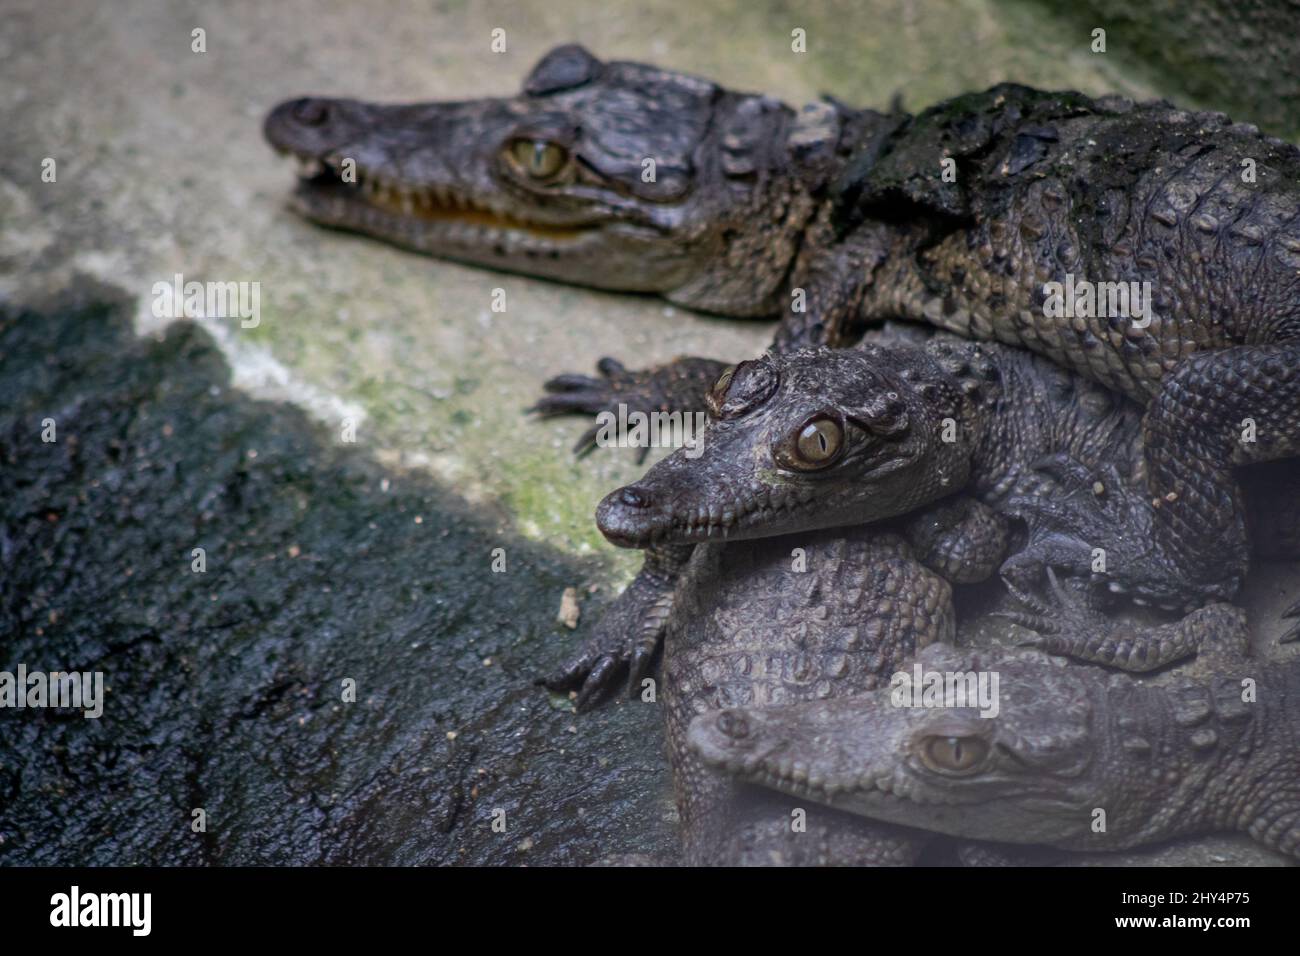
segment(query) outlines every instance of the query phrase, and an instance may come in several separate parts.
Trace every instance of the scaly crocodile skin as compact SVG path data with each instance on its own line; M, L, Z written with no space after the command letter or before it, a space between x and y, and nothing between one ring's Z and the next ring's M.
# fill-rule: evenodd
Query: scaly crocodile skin
M802 701L837 699L882 685L917 648L937 640L951 640L954 624L949 584L917 563L898 535L858 531L699 547L685 573L667 629L662 694L687 862L695 864L800 865L904 864L914 861L925 840L900 828L874 825L842 813L765 795L758 789L735 784L706 766L684 746L687 727L697 715L732 706L766 707ZM792 812L799 805L807 812L806 832L794 831Z

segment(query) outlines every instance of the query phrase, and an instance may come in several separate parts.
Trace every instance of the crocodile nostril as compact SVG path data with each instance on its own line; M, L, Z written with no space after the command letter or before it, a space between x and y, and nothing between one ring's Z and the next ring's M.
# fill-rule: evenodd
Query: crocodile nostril
M644 509L649 507L651 503L650 495L644 491L630 486L622 489L618 498L618 502L631 508Z
M295 119L304 124L314 126L323 124L328 118L330 110L328 104L320 100L307 99L300 102L294 107L293 112Z

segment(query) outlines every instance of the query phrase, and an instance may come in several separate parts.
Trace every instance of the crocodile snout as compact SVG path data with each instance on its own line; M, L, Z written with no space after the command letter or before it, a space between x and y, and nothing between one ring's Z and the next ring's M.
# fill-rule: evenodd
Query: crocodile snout
M757 764L762 737L747 711L739 709L725 709L701 714L692 721L687 734L688 745L708 764L734 772L750 772Z
M620 547L639 548L649 543L657 529L665 525L662 514L655 507L656 497L651 489L643 485L633 484L616 490L605 497L596 508L596 519L599 530L612 543Z
M274 148L304 157L320 158L336 146L347 130L337 128L346 124L341 123L341 106L337 101L319 97L301 97L278 103L266 117L263 128L265 138Z

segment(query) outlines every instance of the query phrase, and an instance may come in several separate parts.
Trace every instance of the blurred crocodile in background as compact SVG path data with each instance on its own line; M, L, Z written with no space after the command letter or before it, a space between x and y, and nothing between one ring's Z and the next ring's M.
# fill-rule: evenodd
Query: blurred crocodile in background
M1147 685L1093 668L1060 665L1032 653L928 647L917 656L922 674L998 676L998 712L984 714L956 697L940 706L898 706L889 688L859 697L768 708L744 707L701 715L690 727L689 744L710 767L783 792L894 823L965 837L1084 850L1118 850L1181 836L1239 829L1276 851L1300 858L1299 742L1300 660L1274 664L1245 656L1246 625L1240 613L1219 604L1219 619L1204 633L1215 643L1204 652L1215 660L1212 677L1178 676L1166 685Z

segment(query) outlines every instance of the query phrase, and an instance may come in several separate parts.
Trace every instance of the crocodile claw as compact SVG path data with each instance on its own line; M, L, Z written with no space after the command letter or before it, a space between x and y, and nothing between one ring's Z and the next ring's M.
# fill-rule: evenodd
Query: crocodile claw
M640 694L642 681L649 675L652 669L657 648L655 644L642 644L635 648L628 663L627 694L629 698L634 698Z
M598 446L598 437L604 426L600 424L596 424L587 429L572 448L572 453L580 459L585 457ZM636 461L638 465L643 464L651 449L647 444L636 448Z
M635 373L628 373L622 364L607 356L599 361L597 367L601 378L571 373L555 376L542 383L546 394L525 411L545 417L552 417L567 414L595 414L610 409L611 401L616 407L618 386L627 384L626 380L635 378Z
M536 682L556 692L576 692L575 709L582 711L594 706L613 694L625 677L628 697L638 697L641 681L653 670L662 639L666 603L670 603L677 574L693 550L688 547L647 552L646 564L633 582L607 606L580 651L554 673Z
M1044 569L1051 602L1007 585L1015 597L1032 609L1034 613L1012 610L995 612L992 616L1004 619L1036 632L1017 642L1019 646L1034 648L1051 654L1092 661L1096 657L1095 648L1113 630L1114 624L1098 608L1091 591L1083 581L1068 588L1050 565Z
M1042 615L1028 613L1012 610L993 611L988 616L1005 620L1030 630L1041 633L1046 633L1053 627L1048 618ZM1032 637L1019 642L1022 645L1033 645L1038 638Z
M1000 575L1009 592L1022 604L1041 616L1048 616L1052 610L1049 605L1035 596L1031 589L1041 578L1043 572L1052 573L1053 564L1071 565L1073 553L1080 551L1087 552L1087 545L1075 539L1060 535L1040 536L1029 545L1006 560L1000 568Z
M535 683L557 693L577 691L573 709L580 712L586 711L602 701L615 686L627 661L617 654L598 652L589 644L582 652L549 676L539 679Z
M1033 610L1032 614L1014 610L995 612L993 616L1004 618L1044 634L1060 633L1064 624L1075 618L1097 614L1095 606L1078 591L1073 591L1064 586L1053 568L1048 566L1045 571L1054 604L1050 604L1019 588L1009 589L1015 598Z
M685 357L650 369L630 370L615 359L606 356L597 363L597 376L562 374L547 380L543 386L545 394L525 411L546 418L569 414L594 415L609 413L622 418L619 412L645 414L684 412L702 412L705 407L705 396L725 366L714 360ZM602 427L598 424L588 428L574 446L574 453L581 458L596 446ZM650 450L648 444L637 448L637 463L643 463Z

